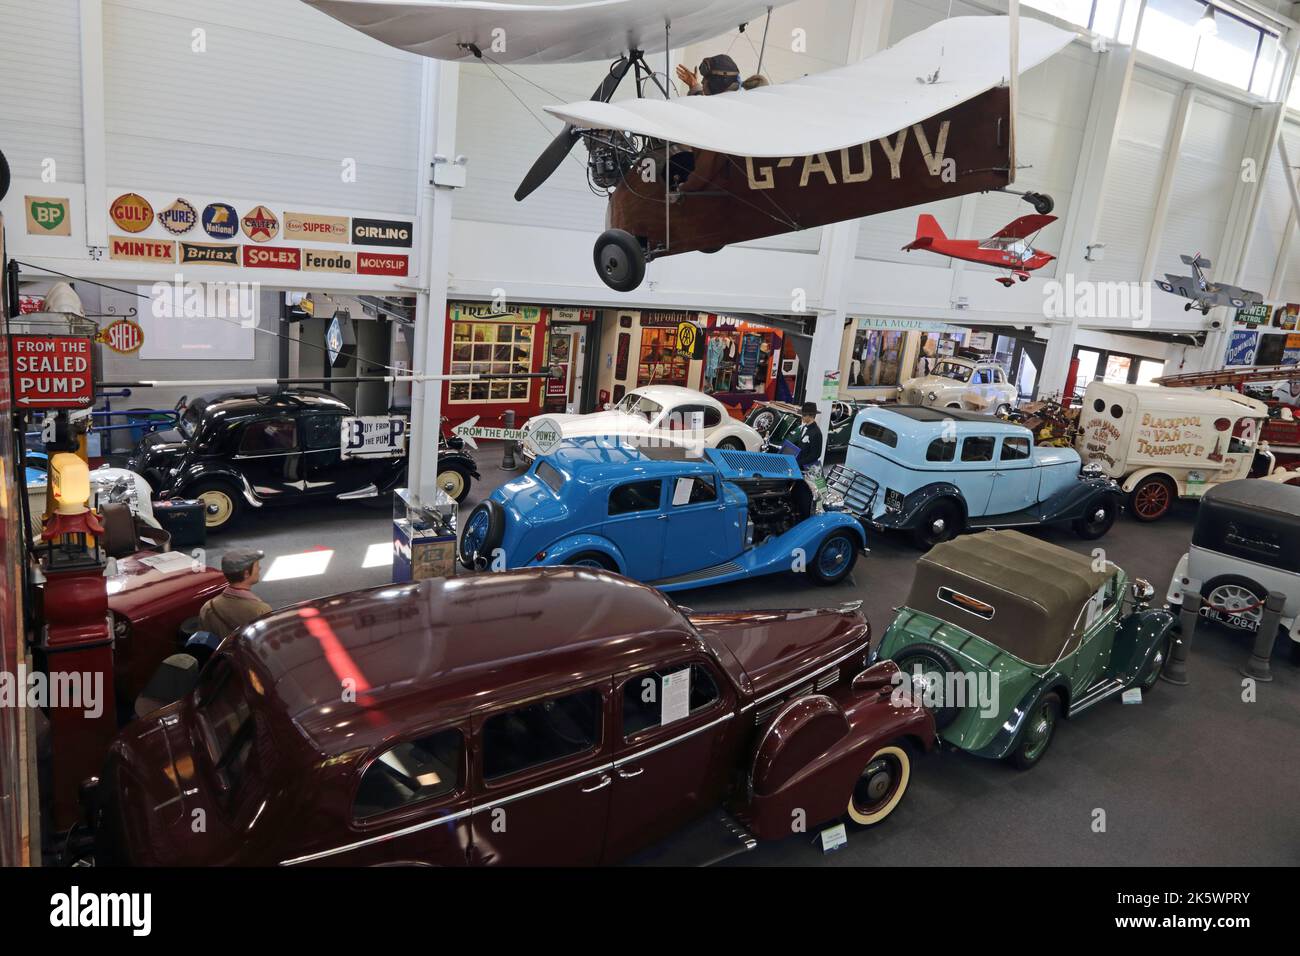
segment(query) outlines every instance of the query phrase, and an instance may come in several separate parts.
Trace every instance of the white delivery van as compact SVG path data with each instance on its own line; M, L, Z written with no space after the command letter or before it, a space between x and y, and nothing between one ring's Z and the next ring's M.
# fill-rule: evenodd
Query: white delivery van
M1176 497L1199 498L1210 486L1247 477L1265 477L1274 471L1275 461L1265 446L1257 448L1261 429L1269 414L1265 403L1234 392L1109 383L1094 380L1085 391L1075 446L1084 462L1100 466L1104 473L1118 481L1128 497L1129 510L1139 521L1154 521L1166 514Z

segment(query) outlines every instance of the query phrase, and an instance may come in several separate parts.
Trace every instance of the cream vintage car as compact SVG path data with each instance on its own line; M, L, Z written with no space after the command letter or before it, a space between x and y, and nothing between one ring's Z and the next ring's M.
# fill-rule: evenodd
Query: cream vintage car
M1005 370L993 361L974 361L962 358L942 358L928 375L907 380L898 390L899 404L961 409L994 414L1004 414L1014 408L1018 397L1017 387L1008 381Z
M762 452L764 439L754 428L731 416L726 407L716 399L699 391L671 385L649 385L630 391L619 401L601 411L585 414L549 414L531 418L524 426L524 440L519 444L523 457L530 463L539 451L547 452L546 444L529 440L535 431L542 429L559 440L592 437L622 438L637 444L659 444L685 447L702 456L704 447Z

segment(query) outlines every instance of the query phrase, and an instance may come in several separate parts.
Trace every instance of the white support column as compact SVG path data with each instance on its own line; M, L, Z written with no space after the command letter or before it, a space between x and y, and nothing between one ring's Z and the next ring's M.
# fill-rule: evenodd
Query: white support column
M104 109L103 0L80 0L79 18L80 32L80 50L86 243L90 246L108 246L106 210L108 205L106 175L106 133Z
M1156 273L1157 261L1162 243L1168 208L1182 147L1185 141L1191 113L1195 100L1195 87L1189 83L1184 85L1170 129L1146 248L1140 277L1142 281L1149 281Z
M434 185L435 166L454 161L459 65L426 58L423 64L423 79L418 220L420 224L419 279L412 361L412 374L442 374L444 365L448 274L454 188ZM436 488L438 441L440 433L442 381L417 381L412 384L408 484L420 502L432 502Z
M819 252L820 280L819 313L816 319L806 378L805 400L817 402L819 410L818 422L824 436L829 434L831 403L823 394L824 377L829 372L839 372L847 301L846 282L856 256L861 218L823 227ZM887 46L894 0L856 0L849 50L849 62L855 62Z
M1097 73L1092 90L1080 156L1071 190L1069 206L1064 216L1066 226L1054 278L1069 291L1080 281L1087 282L1092 264L1087 258L1088 248L1096 239L1103 208L1104 192L1120 130L1137 54L1136 40L1130 47L1114 46L1100 50ZM1077 335L1077 317L1050 317L1043 366L1036 384L1036 393L1040 398L1063 394ZM1134 37L1140 32L1147 0L1138 0L1139 6Z

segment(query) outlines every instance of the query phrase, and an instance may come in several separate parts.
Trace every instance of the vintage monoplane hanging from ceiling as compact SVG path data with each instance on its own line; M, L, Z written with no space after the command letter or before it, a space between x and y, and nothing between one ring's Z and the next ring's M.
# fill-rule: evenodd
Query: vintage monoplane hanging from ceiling
M1031 239L1046 226L1057 219L1053 216L1037 214L1026 215L1018 218L985 240L948 238L933 215L923 214L918 217L916 239L901 248L905 251L924 250L966 261L1007 269L1010 275L995 277L998 282L1009 288L1018 279L1023 282L1029 280L1029 273L1054 260L1055 256L1033 248Z
M545 108L567 124L528 172L515 195L520 201L554 173L580 138L586 143L590 183L608 193L608 227L595 244L594 261L601 279L614 290L629 291L641 284L647 261L684 252L715 252L726 245L982 191L1010 190L1016 175L1009 78L1012 53L1010 18L988 15L943 20L856 64L770 85L710 95L674 98L644 56L719 36L790 0L600 0L545 6L498 2L383 2L379 0L304 0L348 25L401 49L449 61L481 58L490 63L567 63L616 56L590 100ZM1015 56L1022 73L1068 46L1076 34L1033 19L1021 18ZM627 73L634 72L636 98L610 102ZM1044 216L1052 210L1050 196L1018 192ZM649 83L663 98L644 96Z

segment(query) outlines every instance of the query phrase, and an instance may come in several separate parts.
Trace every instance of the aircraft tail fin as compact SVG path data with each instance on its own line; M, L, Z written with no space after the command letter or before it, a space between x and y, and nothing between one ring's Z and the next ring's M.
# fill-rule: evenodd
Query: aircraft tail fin
M1180 255L1181 261L1186 265L1199 267L1203 269L1209 269L1212 265L1210 260L1199 255L1199 253L1195 256Z
M905 250L922 249L932 246L935 240L941 240L947 238L940 225L932 215L923 214L918 217L917 223L916 236L915 240L902 248Z

